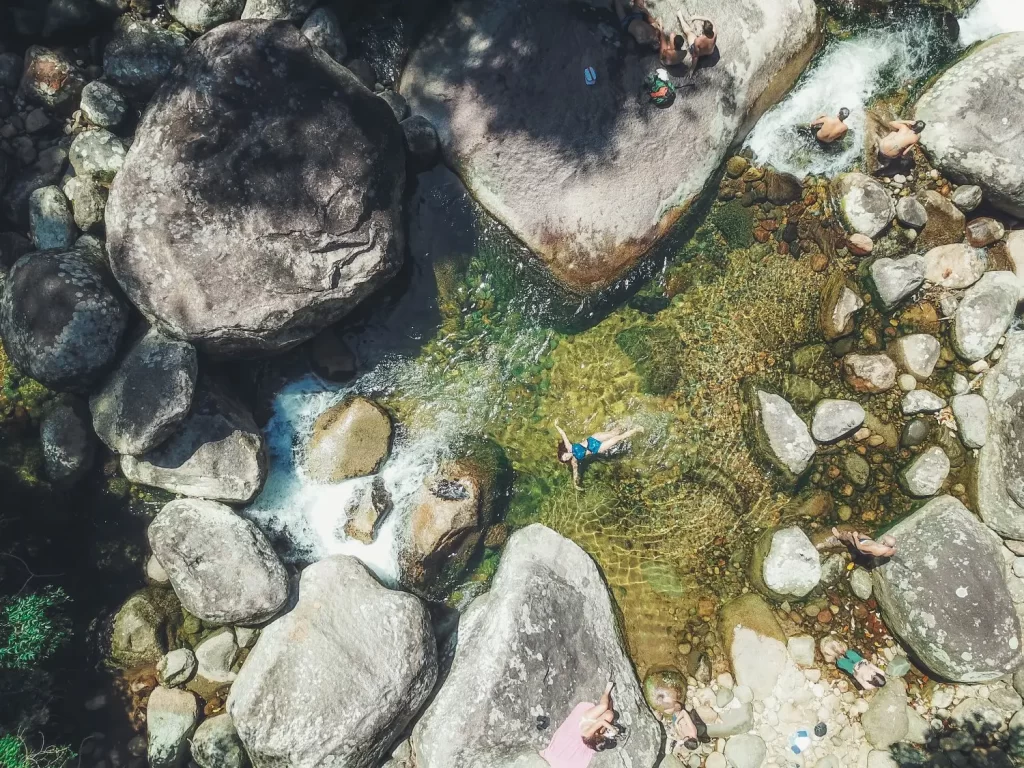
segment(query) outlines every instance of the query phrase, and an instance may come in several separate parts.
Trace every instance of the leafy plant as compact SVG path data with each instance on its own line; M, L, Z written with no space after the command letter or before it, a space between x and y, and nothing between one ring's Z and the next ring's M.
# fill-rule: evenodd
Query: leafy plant
M9 733L0 736L0 768L64 768L75 756L74 752L66 746L46 746L36 749L31 746L23 736Z
M3 607L0 616L0 669L26 670L47 659L70 637L70 622L62 609L70 600L62 588L48 587L41 591L11 598L0 598L0 603Z

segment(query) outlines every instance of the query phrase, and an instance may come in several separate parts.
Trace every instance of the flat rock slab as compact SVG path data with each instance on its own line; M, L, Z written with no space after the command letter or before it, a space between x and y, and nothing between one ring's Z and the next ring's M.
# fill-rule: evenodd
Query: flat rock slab
M1002 574L998 539L954 497L942 496L933 500L889 530L897 541L897 555L873 571L874 591L887 625L933 674L960 682L980 682L1000 678L1022 663L1020 624Z
M547 747L555 731L581 701L597 701L609 680L615 683L611 701L629 736L616 748L596 753L590 764L594 768L653 768L659 761L663 733L644 700L634 669L625 653L608 590L595 563L576 544L537 523L515 533L509 541L490 591L475 601L461 619L455 657L446 680L415 727L412 740L418 768L468 768L538 764L536 754ZM548 717L551 727L540 731L534 726L538 716Z
M635 52L631 40L624 40L613 13L583 12L577 4L540 0L472 0L456 5L449 18L412 53L400 83L414 114L424 114L437 128L447 162L457 171L475 198L529 247L562 283L581 291L598 290L622 274L658 241L689 209L738 137L793 84L819 43L815 5L811 0L692 0L651 0L648 8L671 29L677 29L676 11L715 19L722 56L716 67L699 70L693 88L681 88L672 107L658 110L640 91L645 76L660 65L652 51ZM588 65L597 71L597 84L587 87L583 77ZM607 40L600 24L602 17L617 39Z
M1024 33L1013 33L999 36L982 45L936 80L918 102L915 111L916 118L927 122L924 145L934 164L954 180L981 186L990 202L1016 216L1024 216L1024 132L1020 131L1019 119L1024 109L1024 90L1019 86L1024 74Z

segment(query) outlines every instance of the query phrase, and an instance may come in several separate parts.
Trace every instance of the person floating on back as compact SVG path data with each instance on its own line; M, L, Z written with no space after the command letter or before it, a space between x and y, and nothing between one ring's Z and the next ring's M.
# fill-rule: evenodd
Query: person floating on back
M833 526L832 533L834 538L848 547L855 559L871 558L888 559L893 557L896 553L896 540L891 534L884 535L877 541L856 531L840 531Z
M892 130L889 134L881 139L878 144L878 159L883 167L908 156L912 153L913 147L920 142L920 136L927 125L922 121L915 122L903 120L889 122L889 126Z
M609 682L598 704L583 701L576 706L555 733L548 747L539 754L553 768L586 768L596 752L603 749L619 735L619 729L613 724L616 716L611 700L611 691L614 683Z
M595 433L580 443L571 442L556 420L554 425L561 438L558 444L557 455L560 462L571 466L574 484L577 490L581 490L579 475L579 467L581 462L590 457L600 455L607 455L614 447L635 434L643 432L643 428L639 427L617 432L609 431Z
M841 108L837 116L820 115L810 124L810 128L817 140L824 144L831 144L843 138L848 133L848 126L844 123L850 114L849 109Z

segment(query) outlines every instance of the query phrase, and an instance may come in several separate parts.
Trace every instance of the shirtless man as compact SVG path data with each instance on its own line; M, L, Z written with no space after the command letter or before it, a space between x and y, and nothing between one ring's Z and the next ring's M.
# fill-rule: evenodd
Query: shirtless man
M880 140L878 147L878 154L880 162L887 164L911 154L912 148L920 142L920 135L927 125L922 121L915 122L903 120L890 122L889 126L893 131Z
M866 556L870 558L892 558L896 553L896 538L889 534L883 535L876 541L856 531L841 531L834 526L832 530L833 538L838 542L846 545L854 556Z
M660 51L663 43L663 35L659 26L656 21L646 9L644 0L614 0L614 5L622 30L632 36L638 45Z
M685 36L685 47L681 49L677 48L675 58L679 60L665 63L676 63L687 62L688 74L692 74L695 70L701 57L708 56L714 52L717 41L717 34L711 21L697 17L692 20L692 24L687 23L681 11L676 14ZM664 52L666 47L663 42L662 51Z
M822 115L816 118L809 126L818 141L824 144L830 144L843 138L848 133L848 127L844 121L850 116L850 111L843 107L836 117Z

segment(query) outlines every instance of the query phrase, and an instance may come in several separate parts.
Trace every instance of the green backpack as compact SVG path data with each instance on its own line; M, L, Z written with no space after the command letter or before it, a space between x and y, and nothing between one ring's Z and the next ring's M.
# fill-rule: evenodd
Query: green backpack
M653 72L644 80L644 87L652 103L658 106L668 106L675 100L676 90L672 82L660 76L658 72Z

